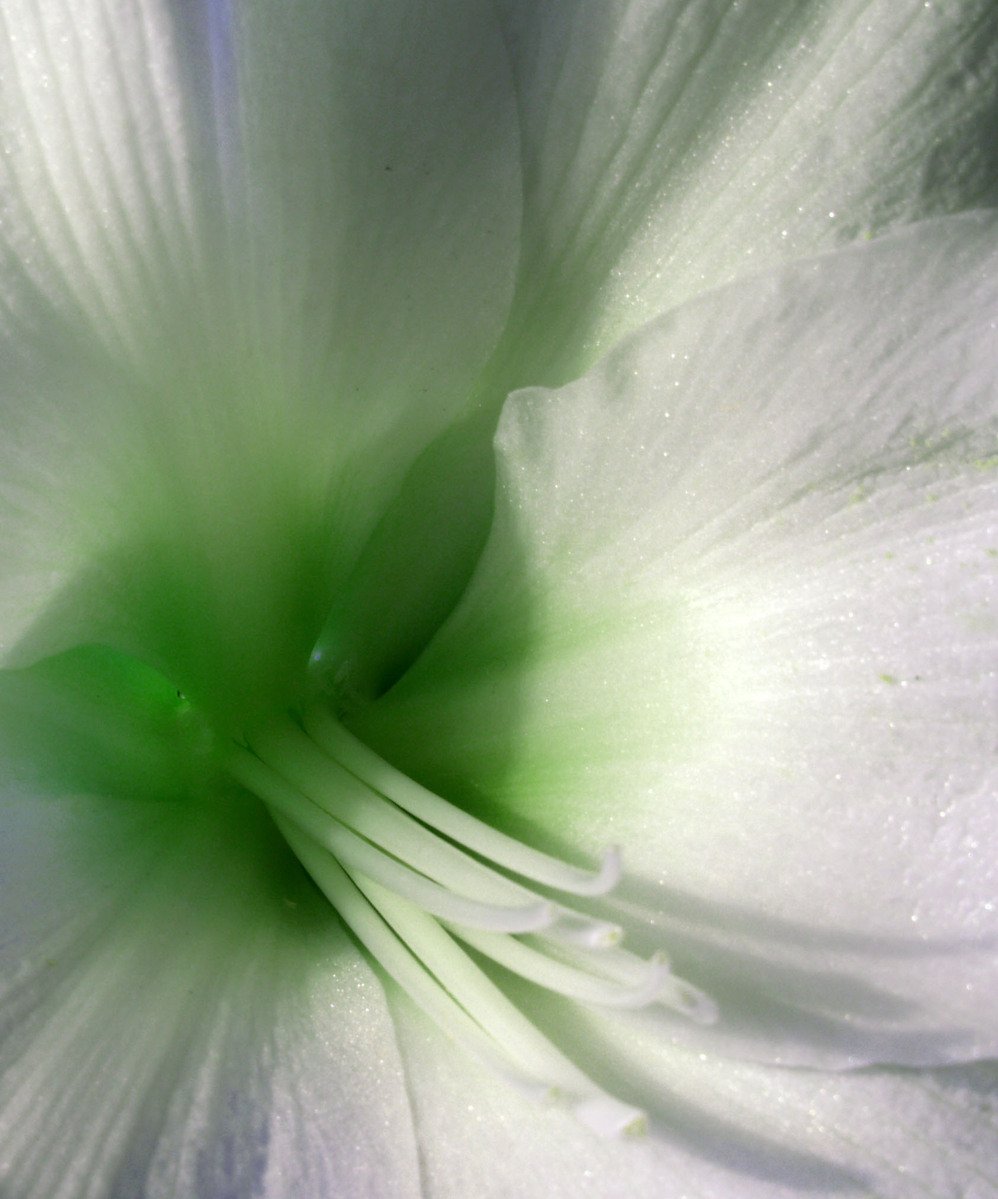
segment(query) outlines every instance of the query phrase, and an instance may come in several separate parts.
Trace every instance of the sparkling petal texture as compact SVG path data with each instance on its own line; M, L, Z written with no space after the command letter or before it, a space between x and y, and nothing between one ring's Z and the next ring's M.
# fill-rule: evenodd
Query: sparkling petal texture
M252 797L219 794L207 729L165 679L142 665L106 650L80 649L24 670L0 673L0 791L3 795L0 955L0 1193L24 1199L163 1199L177 1195L286 1197L299 1194L418 1195L416 1150L392 1019L379 982L323 901L315 894Z
M921 218L998 203L998 33L992 0L670 0L496 0L519 101L523 167L523 225L516 293L500 344L483 379L482 398L494 411L517 386L558 385L584 372L622 336L681 301L746 273L875 235ZM487 532L493 467L478 428L444 448L414 481L368 551L345 608L358 659L372 661L361 689L375 692L395 679L457 599ZM449 528L448 538L422 535L410 518L415 509Z
M560 1014L560 1027L573 1029L579 1045L619 1061L620 1073L643 1098L654 1121L642 1141L613 1142L591 1138L558 1108L538 1109L535 1100L495 1084L479 1067L440 1053L438 1037L416 1012L399 1007L400 1042L410 1080L417 1130L424 1153L425 1193L435 1199L538 1197L560 1199L826 1199L873 1195L880 1199L991 1199L998 1191L995 1089L998 1081L993 1063L929 1071L878 1070L832 1073L762 1067L663 1047L657 1039L617 1037L596 1017Z
M19 1199L164 1199L175 1195L271 1197L336 1194L364 1197L419 1195L418 1163L392 1021L377 979L255 808L177 802L12 792L8 782L0 862L5 912L0 948L0 1190Z
M17 1199L354 1199L588 1195L596 1199L786 1199L803 1194L993 1199L998 1079L987 1064L935 1068L996 1051L995 774L998 223L966 210L998 201L998 31L991 0L292 0L3 0L0 30L0 1195ZM579 899L719 1001L720 1025L701 1030L658 1010L603 1015L485 965L523 1014L609 1092L648 1110L654 1131L642 1145L605 1144L478 1068L373 970L253 798L217 774L231 735L310 700L326 654L343 722L458 805L583 867L619 840L630 880L612 899ZM420 658L470 577L491 520L494 417L513 388L503 413L494 532L464 601Z
M4 71L15 84L0 124L8 224L2 387L5 569L0 599L5 661L21 665L79 642L103 640L147 658L208 706L276 697L320 630L334 593L416 457L472 406L475 380L499 333L511 290L519 227L519 146L504 44L485 6L440 0L418 5L303 4L291 19L269 2L207 9L86 2L73 8L25 3L5 8ZM209 65L184 66L212 12L223 44ZM232 126L210 136L215 112L209 67L224 77ZM202 87L183 87L185 70L195 70Z
M995 957L995 708L998 632L994 608L998 224L989 216L926 223L896 237L805 262L707 296L648 326L585 378L559 392L530 391L511 398L500 429L501 483L493 537L465 601L413 671L361 721L363 735L420 778L550 847L595 853L608 841L624 845L628 878L618 911L673 953L679 972L719 1000L722 1018L709 1046L765 1060L819 1064L944 1063L995 1049Z
M499 0L520 100L525 182L524 250L517 299L505 340L509 385L558 384L580 373L621 336L679 301L743 274L931 216L997 202L998 153L993 133L998 116L998 43L991 0L909 3L888 0L614 0L604 3Z

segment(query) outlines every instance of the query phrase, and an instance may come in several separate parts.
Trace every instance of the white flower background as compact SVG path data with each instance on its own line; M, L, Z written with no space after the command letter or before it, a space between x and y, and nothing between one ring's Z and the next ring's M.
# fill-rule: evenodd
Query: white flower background
M992 0L385 0L5 0L0 18L0 1194L11 1199L588 1197L608 1199L788 1199L795 1196L998 1197L998 814L998 503L998 22ZM296 702L313 649L350 727L385 758L492 824L576 862L620 844L626 881L596 907L719 1003L719 1021L705 1028L658 1009L610 1015L494 973L524 1012L605 1087L650 1117L642 1140L600 1140L557 1105L541 1106L456 1048L353 942L255 799L211 774L211 745Z

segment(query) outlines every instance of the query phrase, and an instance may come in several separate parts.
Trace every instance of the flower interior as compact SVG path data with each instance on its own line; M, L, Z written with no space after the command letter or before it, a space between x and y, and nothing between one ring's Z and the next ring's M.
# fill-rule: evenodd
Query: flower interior
M352 718L403 673L458 598L453 579L470 572L476 538L461 522L466 509L487 510L477 493L490 485L487 473L466 488L469 466L487 460L493 421L483 404L464 425L444 406L428 415L417 405L399 404L387 384L330 387L306 354L295 368L280 368L280 343L239 333L236 321L220 333L173 309L168 330L149 329L127 368L104 348L91 348L101 386L87 390L60 374L52 390L76 421L74 464L57 484L61 504L71 500L60 584L19 638L15 664L28 667L84 646L103 646L93 664L115 657L114 677L151 671L187 732L179 778L202 795L237 784L260 799L293 852L367 952L447 1033L502 1074L544 1095L564 1096L587 1124L610 1135L639 1127L642 1113L608 1096L546 1039L487 973L492 964L582 1004L634 1007L658 1002L703 1022L714 1018L710 1000L671 973L663 956L644 961L620 947L621 929L572 907L573 898L603 896L619 882L620 862L612 848L592 871L558 861L495 830L397 771L347 730ZM401 609L412 628L390 626ZM399 390L411 383L400 367Z
M567 1103L582 1122L601 1135L634 1134L644 1127L643 1112L606 1093L550 1041L492 977L495 966L580 1004L622 1009L660 1004L704 1024L716 1018L715 1006L705 994L672 973L662 952L644 960L621 946L621 927L580 910L573 902L608 895L622 878L620 852L611 846L592 870L564 862L487 824L400 772L350 732L323 686L318 654L297 690L310 697L234 735L154 669L116 650L75 649L39 667L67 684L112 697L122 736L108 739L113 753L129 758L128 722L140 706L152 711L159 728L174 726L164 745L159 787L182 787L190 803L220 802L237 788L241 804L256 796L295 855L369 956L446 1034L498 1075L539 1098Z
M392 767L358 739L321 704L296 717L285 715L258 729L225 760L230 775L263 800L294 853L367 951L440 1027L493 1069L544 1096L565 1096L583 1121L605 1135L638 1130L642 1113L604 1093L542 1034L473 959L476 954L542 987L581 1003L633 1009L658 1002L702 1022L715 1018L712 1002L688 983L673 976L662 953L644 961L620 946L621 928L572 908L572 897L604 896L620 879L620 853L611 847L591 872L549 856L488 826Z

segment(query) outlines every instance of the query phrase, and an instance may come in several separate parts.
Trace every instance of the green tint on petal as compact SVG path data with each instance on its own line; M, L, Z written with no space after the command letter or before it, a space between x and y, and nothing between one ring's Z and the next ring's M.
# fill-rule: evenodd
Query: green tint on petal
M231 59L226 88L228 140L205 167L205 95L182 85L190 38L209 36L196 21L169 23L155 4L106 30L105 5L86 2L69 16L31 8L6 54L30 89L80 116L42 122L28 103L12 107L4 135L15 148L24 143L53 167L47 174L27 154L11 153L26 209L66 213L77 242L84 235L119 246L114 255L97 255L108 285L88 282L82 266L17 225L5 250L13 283L2 325L6 349L1 381L5 578L0 603L5 661L19 666L75 644L102 641L147 660L224 722L287 699L337 592L419 454L473 407L476 379L497 338L513 284L519 230L519 139L505 53L491 10L484 5L429 0L416 6L304 4L293 19L266 2L232 6L231 23L214 31ZM187 206L183 237L158 218L163 172L141 164L148 139L170 118L197 202ZM132 68L126 110L130 139L117 185L135 207L101 202L85 184L87 164L100 159L113 117L126 106L105 57L112 51ZM138 26L166 66L144 79L130 37ZM62 45L60 69L45 76L49 43Z
M567 857L620 843L629 883L609 905L637 939L670 951L678 971L720 1003L721 1021L707 1034L665 1026L663 1032L738 1055L806 1064L945 1063L995 1049L995 862L995 689L998 629L994 606L998 224L985 214L926 223L895 237L798 264L706 296L647 326L575 385L511 397L499 429L500 481L493 535L463 603L415 667L354 725L379 751L429 785Z
M998 199L998 154L993 133L998 117L998 30L992 0L752 0L616 0L606 3L505 0L499 4L520 99L525 179L524 250L516 304L504 344L503 379L508 387L566 382L586 369L619 338L670 306L736 277L928 217L993 203Z
M422 650L460 598L488 536L495 479L494 454L491 443L496 416L484 410L475 419L453 426L417 459L392 503L387 507L355 565L335 597L316 651L317 663L332 662L333 676L329 680L344 708L381 693L396 680Z
M190 705L163 676L138 661L99 647L82 647L21 670L0 672L0 787L37 789L53 796L66 793L106 794L121 798L177 800L192 789L201 790L210 776L212 747L209 733Z
M215 805L10 793L3 797L4 835L0 850L3 934L0 940L0 1192L23 1199L170 1199L178 1195L286 1199L296 1195L416 1198L420 1194L418 1161L392 1022L380 985L255 803L247 797L219 798Z

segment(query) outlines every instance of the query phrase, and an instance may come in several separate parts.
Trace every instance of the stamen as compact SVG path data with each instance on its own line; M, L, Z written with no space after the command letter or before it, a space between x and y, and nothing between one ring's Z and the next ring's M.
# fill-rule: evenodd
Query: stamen
M294 852L365 948L443 1030L501 1075L537 1097L565 1096L579 1119L601 1135L623 1135L643 1128L644 1114L604 1093L548 1040L475 962L459 942L540 986L581 1002L628 1009L661 1003L705 1023L717 1016L711 999L672 973L663 954L645 961L618 947L622 928L543 897L495 867L569 894L604 894L620 877L619 853L608 850L597 873L587 873L525 846L462 812L389 766L318 708L307 715L305 731L286 716L255 732L246 746L234 746L227 764L231 776L262 799ZM518 940L514 934L531 934L531 943Z
M567 945L576 946L591 950L607 950L617 945L622 938L623 932L619 925L589 917L567 909L559 908L557 919L546 931L550 938Z
M601 1095L588 1098L576 1104L573 1110L577 1119L601 1136L614 1138L643 1136L647 1129L647 1119L644 1113L638 1109L631 1107L608 1095Z
M304 726L309 735L336 760L368 785L428 825L493 862L523 877L565 893L583 896L601 896L614 889L621 878L621 859L618 847L608 847L595 874L576 868L500 832L450 804L392 766L354 736L322 708L314 707L304 715Z
M275 823L302 864L344 921L376 961L434 1022L471 1053L505 1076L514 1075L514 1064L455 1000L436 981L403 940L399 938L333 857L316 844L292 822L276 814ZM550 1096L551 1088L538 1078L524 1078L520 1073L519 1081Z
M345 867L359 870L436 916L457 924L498 933L522 933L539 931L553 923L555 906L543 899L525 906L507 907L483 903L457 895L385 854L304 797L267 765L240 748L230 759L229 768L234 777L275 809L290 819L320 845L330 850Z
M560 1054L522 1013L471 960L439 925L395 895L359 875L356 883L402 940L409 945L450 994L530 1073L549 1079L556 1088L569 1093L587 1090L587 1079L576 1066Z
M582 970L597 969L602 974L608 976L621 986L636 986L647 970L648 962L623 948L616 948L600 953L595 962L588 954L560 943L551 947L566 964ZM703 1026L717 1022L719 1011L717 1004L709 995L669 970L662 986L650 1002L664 1006ZM538 936L546 945L551 943L550 930L543 930ZM668 966L667 956L659 952L652 957Z
M663 955L653 955L644 965L643 977L631 985L605 978L549 957L541 951L511 937L459 928L454 928L455 934L478 951L510 970L547 989L587 1003L622 1008L640 1008L653 1003L673 978Z
M536 898L530 891L474 859L409 816L334 761L327 758L316 744L289 720L259 731L252 739L252 749L313 802L364 837L446 886L475 895L489 903L521 904Z
M276 823L307 870L371 954L441 1028L490 1065L507 1075L511 1073L532 1092L554 1099L560 1090L577 1098L574 1107L580 1118L603 1135L615 1135L641 1122L644 1114L604 1093L548 1041L444 933L440 926L397 896L360 875L351 878L335 861L291 822L278 815Z
M252 738L252 750L323 810L370 841L455 893L476 897L481 902L506 908L519 908L544 902L538 895L473 858L458 847L446 841L323 754L318 745L288 718L259 730ZM551 927L552 935L568 943L592 948L609 947L621 939L619 926L594 919L558 904L555 908L556 918Z
M718 1004L707 994L683 979L672 976L672 987L658 996L657 1001L699 1024L708 1026L717 1022L719 1015Z
M406 943L418 947L419 956L447 990L513 1056L529 1071L550 1079L557 1089L582 1101L599 1103L618 1108L621 1116L627 1111L626 1123L641 1117L641 1113L607 1095L549 1041L471 960L439 925L400 899L367 880L358 877L358 885Z

